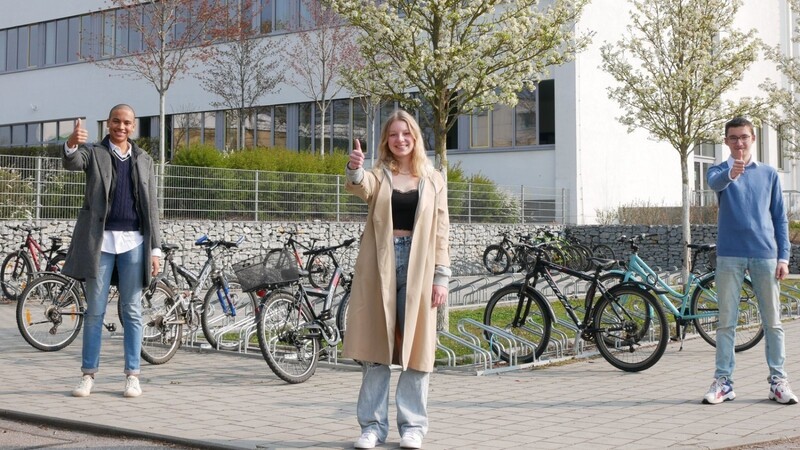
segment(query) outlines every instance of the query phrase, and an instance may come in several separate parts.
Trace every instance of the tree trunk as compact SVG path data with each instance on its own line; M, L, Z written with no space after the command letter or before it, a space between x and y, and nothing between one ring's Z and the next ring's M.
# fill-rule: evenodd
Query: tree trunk
M160 214L163 218L164 200L165 172L165 149L166 145L165 126L165 92L160 90L159 95L159 153L160 157L159 164L159 168L160 180L158 180L158 201Z
M687 151L681 151L681 158L682 194L682 227L683 235L682 246L683 264L681 271L683 282L686 283L689 278L689 269L691 266L691 253L688 244L691 244L691 225L690 221L691 193L689 182L688 169L688 155Z
M320 153L321 157L324 158L325 154L325 118L326 108L320 108Z

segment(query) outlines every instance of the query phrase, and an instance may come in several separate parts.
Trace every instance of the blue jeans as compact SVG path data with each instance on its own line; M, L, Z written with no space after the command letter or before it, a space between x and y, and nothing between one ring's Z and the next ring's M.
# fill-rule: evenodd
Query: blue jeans
M380 442L385 442L388 436L388 406L391 372L390 366L365 361L362 365L362 382L357 405L357 416L362 432L374 432L378 435ZM407 369L400 373L396 391L397 424L401 435L408 431L416 431L423 436L428 432L427 399L430 373ZM397 328L402 329L405 319L406 287L411 238L395 238L395 248L397 289L396 300Z
M124 333L123 343L125 363L124 374L129 375L137 375L140 371L140 356L142 336L142 322L141 299L145 266L143 244L123 254L102 253L96 278L87 279L85 283L87 300L87 308L84 315L82 357L82 373L93 374L98 371L103 325L107 305L112 273L116 264L119 280L118 287Z
M780 306L779 301L780 289L779 282L775 277L777 259L764 259L717 256L716 278L719 314L719 325L716 332L716 363L715 378L726 377L731 381L735 365L735 329L738 318L738 310L741 288L745 275L745 270L749 272L757 300L765 335L765 353L769 371L768 381L772 376L787 378L784 368L785 355L784 334L780 318Z

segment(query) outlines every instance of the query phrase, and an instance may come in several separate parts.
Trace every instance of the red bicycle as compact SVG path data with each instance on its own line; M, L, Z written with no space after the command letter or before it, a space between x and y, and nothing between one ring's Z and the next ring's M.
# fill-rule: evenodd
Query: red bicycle
M49 249L44 249L43 244L33 238L33 232L38 231L40 242L42 227L36 227L28 225L11 226L10 229L28 232L19 250L14 251L7 255L0 267L0 285L3 293L8 299L16 301L29 282L40 272L60 272L65 260L67 249L61 249L63 240L59 237L50 237L51 243Z

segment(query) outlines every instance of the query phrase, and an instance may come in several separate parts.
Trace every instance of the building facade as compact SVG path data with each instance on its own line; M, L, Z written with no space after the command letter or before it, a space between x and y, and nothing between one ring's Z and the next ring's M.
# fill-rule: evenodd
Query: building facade
M666 143L655 141L642 131L629 132L616 119L621 111L606 93L614 80L601 70L600 47L627 32L629 3L619 0L594 0L587 8L575 30L593 34L592 44L572 62L552 69L536 91L519 93L520 101L514 108L499 105L492 111L462 116L448 137L448 157L451 164L457 163L468 173L480 173L511 190L532 188L549 193L554 217L571 224L595 224L601 215L622 205L673 206L681 204L681 180L679 154ZM91 139L102 138L107 110L116 103L131 103L139 118L138 131L141 136L158 136L159 97L154 87L143 80L128 78L87 60L89 56L100 59L113 57L120 48L132 49L141 44L141 37L120 27L119 13L102 0L30 0L5 9L0 18L0 90L5 108L0 109L0 147L35 147L64 141L71 131L75 117L85 118ZM245 146L284 147L300 151L317 151L320 145L320 114L313 102L289 84L285 84L260 99L258 113L246 124ZM166 94L166 134L171 150L197 142L212 143L219 149L236 148L238 136L229 111L213 108L214 95L206 92L195 77L188 75L175 82ZM369 123L362 102L342 90L326 113L325 148L348 152L353 138L366 139L370 128L378 129L380 120ZM742 29L757 28L760 38L770 45L780 44L794 52L791 42L792 17L785 0L746 0L736 24ZM265 39L281 40L288 44L296 37L291 17L299 17L300 0L260 0L261 11L256 24ZM758 130L758 159L779 168L786 192L799 190L796 163L781 147L775 129ZM690 162L691 187L700 193L706 189L704 174L708 166L729 157L723 145L705 144L697 147ZM784 83L772 63L761 61L750 70L735 97L759 95L758 85L767 78ZM91 47L86 36L101 33L115 42L110 48ZM386 117L397 105L385 104L379 116ZM699 194L698 203L708 199Z

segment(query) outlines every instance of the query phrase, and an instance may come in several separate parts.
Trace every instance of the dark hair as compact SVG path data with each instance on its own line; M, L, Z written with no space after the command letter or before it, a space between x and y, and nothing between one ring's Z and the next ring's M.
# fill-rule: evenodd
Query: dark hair
M752 122L747 119L743 117L737 117L732 119L725 124L725 137L727 137L729 128L743 127L746 126L750 128L751 134L755 134L754 130L754 126Z
M129 110L134 116L135 118L135 112L131 106L127 104L117 104L110 110L108 118L112 118L111 117L115 111L124 109L125 110Z

